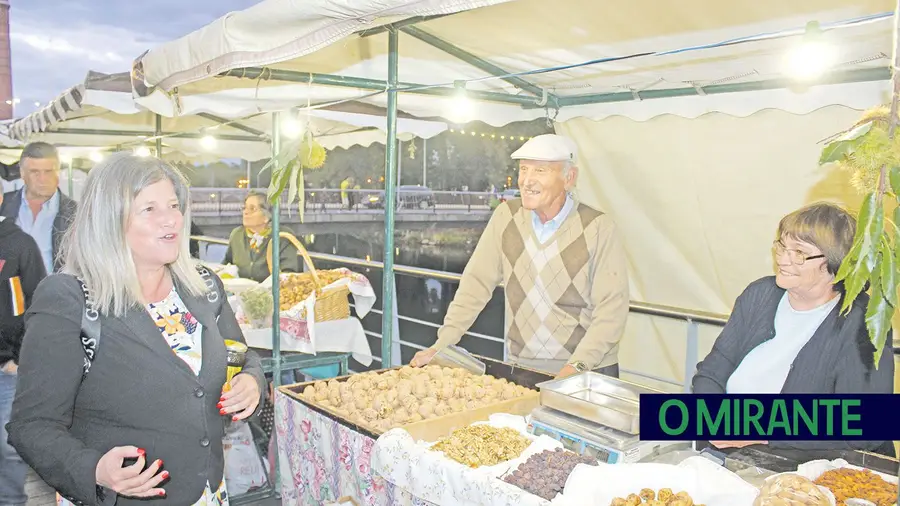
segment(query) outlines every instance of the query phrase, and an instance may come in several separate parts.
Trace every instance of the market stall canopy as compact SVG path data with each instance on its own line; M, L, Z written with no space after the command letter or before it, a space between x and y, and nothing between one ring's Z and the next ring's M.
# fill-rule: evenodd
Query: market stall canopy
M135 148L142 145L151 146L155 137L156 114L141 107L133 101L129 73L107 74L90 72L82 83L67 90L40 110L11 124L8 133L14 141L23 142L41 140L63 146ZM223 158L237 158L256 160L268 158L271 152L269 141L272 120L270 115L254 111L250 117L225 118L211 114L201 113L161 119L163 151L167 158L207 161ZM380 117L367 113L332 111L314 111L300 119L300 128L309 128L326 148L383 142L384 135L375 128L383 122ZM416 120L403 120L414 122L419 130L437 133L446 128L445 124ZM205 136L215 137L215 142L198 142ZM217 109L216 100L208 99L212 110Z
M495 126L557 113L560 121L577 117L597 119L619 114L642 121L665 113L693 118L712 111L744 116L772 107L802 114L832 104L866 107L884 88L892 39L889 20L894 4L886 0L823 0L719 2L712 0L661 3L653 0L638 0L614 6L585 0L466 0L450 3L433 0L327 1L265 0L250 8L229 14L191 34L148 51L135 62L132 77L139 104L166 115L191 114L204 109L206 100L219 100L228 118L248 113L254 108L272 110L311 103L353 99L383 106L388 54L387 23L400 30L399 63L401 87L414 88L400 98L400 109L419 117L445 116L454 121L480 120ZM798 90L785 75L785 55L797 42L808 22L816 20L824 30L821 37L835 49L834 71L821 82L833 84ZM464 80L469 99L493 99L461 112L453 86ZM495 76L570 65L569 69L502 79ZM578 64L604 58L615 60L585 67ZM759 93L737 95L726 92L759 90Z

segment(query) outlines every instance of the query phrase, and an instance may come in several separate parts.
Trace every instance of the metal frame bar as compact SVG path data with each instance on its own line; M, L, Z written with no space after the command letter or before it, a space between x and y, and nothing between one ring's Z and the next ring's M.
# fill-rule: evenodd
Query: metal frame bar
M135 131L92 129L61 128L44 131L40 133L47 134L90 135L107 136L134 137L140 137L153 138L158 136L165 137L179 138L198 139L202 138L206 134L196 133L184 133L162 132L158 135L153 131ZM216 139L232 141L261 142L263 139L255 137L239 135L226 134L222 135L216 135Z
M697 87L690 87L670 89L648 90L637 92L637 96L642 100L648 99L671 98L700 95L701 91L706 95L794 88L798 85L790 79L771 79L759 81L736 83L729 83ZM890 79L891 73L889 67L857 69L828 74L810 87L833 84L840 84L886 80ZM587 94L557 98L560 107L606 103L635 101L635 94L631 92L617 92L613 93Z
M222 77L232 77L315 84L378 91L387 90L389 83L380 80L327 74L322 74L258 67L249 67L241 69L234 69L218 75ZM789 79L771 79L767 80L738 83L728 83L700 87L705 94L718 94L794 88L798 85ZM890 79L890 69L886 67L857 69L829 74L811 86L879 81ZM561 108L579 105L635 101L635 94L630 92L613 92L567 96L557 96L555 107ZM513 95L505 93L474 90L466 90L469 98L482 101L518 105L526 109L543 108L547 105L539 105L540 99L530 96ZM398 92L434 96L452 96L457 92L455 88L443 87L424 87L429 85L410 83L398 83ZM700 95L698 88L692 87L641 91L636 94L641 99L673 98Z
M403 32L466 63L487 73L496 76L507 76L510 72L482 58L423 30L414 26L406 26L399 29ZM546 90L520 77L506 77L502 80L538 97L543 97ZM548 104L556 104L557 96L548 93Z
M395 283L393 266L394 254L394 221L396 194L396 184L398 169L397 146L397 119L399 47L399 34L396 29L389 30L387 112L387 132L385 158L385 195L384 199L385 225L382 301L383 312L381 353L382 363L385 367L390 367L391 361L393 335L393 304Z
M442 14L426 16L417 16L393 23L359 31L357 34L360 38L365 38L383 33L391 29L397 29L440 18L454 15L455 13L449 14Z
M245 125L236 121L231 121L221 117L208 113L197 113L197 116L214 122L219 124L228 126L262 138L267 138L267 134L264 132Z
M267 80L341 87L375 91L387 91L389 86L387 81L365 78L304 72L264 67L249 67L235 69L219 74L218 77L232 77L256 80ZM492 92L473 90L467 90L467 96L474 99L485 101L518 105L530 105L537 107L538 100L534 97L528 96L521 96L498 92ZM454 87L428 87L422 84L397 82L398 92L434 96L453 96L458 92Z

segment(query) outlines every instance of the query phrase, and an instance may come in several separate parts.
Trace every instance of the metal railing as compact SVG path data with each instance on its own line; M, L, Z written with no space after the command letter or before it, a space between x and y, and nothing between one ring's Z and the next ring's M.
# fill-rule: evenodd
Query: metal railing
M681 382L644 372L621 368L620 371L631 375L681 387L684 392L691 392L691 381L699 359L699 335L700 325L723 326L728 322L728 315L636 301L631 301L628 308L631 313L682 321L685 323L686 348L684 367L684 375ZM458 283L461 278L460 274L418 267L394 264L394 273ZM316 260L343 265L375 269L383 269L383 262L309 251L310 257ZM395 319L439 329L439 324L406 316L395 310ZM475 338L502 343L505 342L503 336L492 336L470 331L465 334ZM191 236L202 243L227 245L228 241L220 238L205 236ZM424 349L421 345L396 338L395 343L417 349ZM381 340L382 334L366 330L366 334ZM370 312L381 315L381 311L373 308ZM380 358L374 357L376 361L380 362Z
M410 188L402 187L396 190L397 198L394 207L398 212L489 212L494 204L498 203L498 194L489 192L449 191L435 191L425 188ZM304 212L309 213L355 212L360 213L384 213L384 191L377 189L305 189L304 194ZM230 216L241 214L244 198L250 190L235 188L191 188L191 212L200 215L212 214ZM281 198L281 210L285 217L300 210L296 202L288 205L286 193ZM347 201L343 200L342 193L346 193Z

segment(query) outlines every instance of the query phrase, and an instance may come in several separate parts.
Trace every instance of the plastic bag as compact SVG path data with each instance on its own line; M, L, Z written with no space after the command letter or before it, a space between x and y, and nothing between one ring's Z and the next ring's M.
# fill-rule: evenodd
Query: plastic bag
M754 506L834 506L834 500L828 493L808 479L797 474L785 473L773 476L767 480L760 490L759 494L754 502Z
M225 465L224 473L229 493L232 497L243 494L252 489L266 484L266 475L248 423L233 423L227 427L225 436L223 440Z

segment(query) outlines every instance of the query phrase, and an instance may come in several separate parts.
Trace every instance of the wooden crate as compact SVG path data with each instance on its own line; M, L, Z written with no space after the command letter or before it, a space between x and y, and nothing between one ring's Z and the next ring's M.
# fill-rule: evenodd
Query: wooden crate
M491 414L504 413L525 416L540 405L540 396L538 391L531 394L513 399L499 402L472 410L463 411L407 424L399 427L407 430L416 440L435 441L448 435L453 431L479 421L486 421ZM325 407L302 396L302 391L307 386L323 380L318 380L279 387L280 391L295 400L307 406L315 411L373 439L377 439L383 432L367 424L349 420L338 414L329 407ZM532 389L536 389L536 384L553 379L551 375L538 371L481 357L476 357L486 363L486 374ZM350 376L334 378L338 382L346 381ZM385 369L378 372L390 370Z

